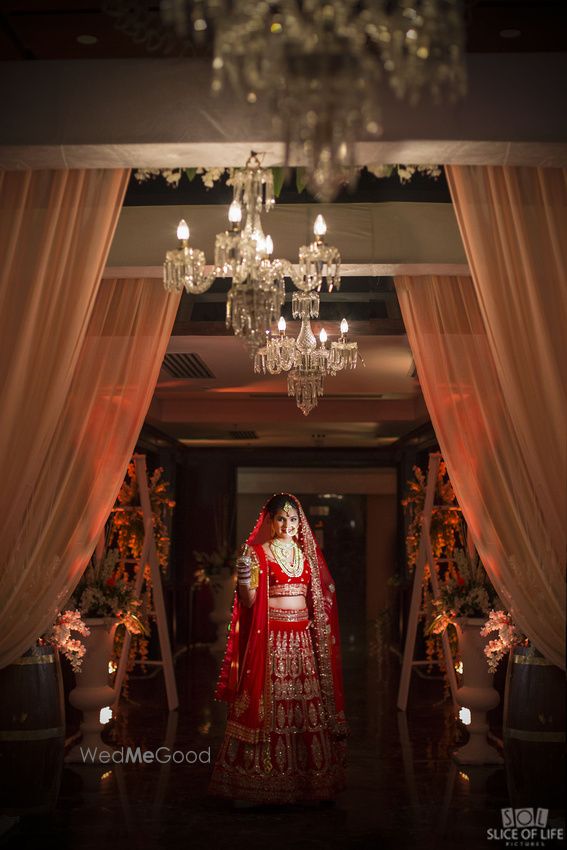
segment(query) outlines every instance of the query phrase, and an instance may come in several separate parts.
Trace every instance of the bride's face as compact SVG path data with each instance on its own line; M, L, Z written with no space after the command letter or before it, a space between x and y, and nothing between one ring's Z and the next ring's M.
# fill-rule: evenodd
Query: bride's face
M285 510L281 509L277 511L272 520L272 530L273 536L282 541L291 543L298 530L299 520L299 516L295 509Z

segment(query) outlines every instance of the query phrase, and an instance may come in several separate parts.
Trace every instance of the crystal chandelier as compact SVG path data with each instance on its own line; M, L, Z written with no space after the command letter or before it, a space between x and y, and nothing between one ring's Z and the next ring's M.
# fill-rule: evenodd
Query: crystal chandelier
M231 277L231 286L227 297L226 324L247 344L254 361L254 370L274 375L288 372L288 395L295 397L298 406L306 416L317 404L324 391L324 377L345 369L357 368L358 344L347 339L348 323L343 318L340 328L341 336L328 347L326 330L321 329L319 347L309 320L319 316L320 290L325 284L329 292L340 287L341 256L337 248L325 242L327 227L322 214L316 217L313 229L314 240L299 248L299 262L295 268L288 260L271 259L273 248L271 236L264 234L260 216L274 207L272 172L262 168L257 155L253 153L243 169L238 170L232 175L233 199L228 212L230 230L216 235L214 268L207 270L204 252L189 247L189 227L183 219L176 230L181 247L167 252L164 264L164 286L169 291L180 291L184 288L191 294L204 293L217 277ZM297 338L287 337L285 319L280 315L277 335L269 336L285 300L285 277L291 279L297 291L292 296L292 316L302 321Z
M264 98L274 119L275 129L282 133L286 146L286 165L294 155L307 165L308 189L321 200L330 201L354 170L356 141L379 136L382 131L379 103L380 87L386 81L398 97L414 105L427 92L436 104L445 99L451 102L465 94L463 0L280 0L168 0L162 7L163 18L183 36L191 32L196 39L212 24L214 29L213 92L220 92L228 82L241 100L253 103Z
M246 343L251 356L265 343L266 336L277 321L285 300L285 277L290 278L298 290L309 292L327 286L329 292L340 287L340 255L337 249L325 243L326 224L322 215L317 216L314 225L314 241L300 247L297 268L286 260L272 259L273 241L262 229L261 214L269 212L275 205L272 170L262 168L257 154L252 153L244 168L235 170L230 179L233 186L233 199L228 211L229 230L216 235L213 269L207 270L205 256L201 250L189 247L189 228L185 220L180 221L177 232L181 247L167 252L164 264L164 287L170 292L185 290L192 295L206 292L217 277L231 277L226 307L226 325Z
M212 270L207 271L204 252L188 247L189 227L183 219L178 226L177 235L181 242L179 250L167 251L164 266L164 285L167 291L180 291L184 287L189 294L201 294L208 290L217 277L228 277L232 279L227 299L226 325L249 346L251 355L265 339L266 333L276 321L285 299L285 273L288 263L272 258L273 244L271 237L263 232L260 216L262 212L268 212L274 207L273 178L271 169L263 169L256 154L252 153L244 168L235 171L231 179L233 186L233 199L228 212L230 230L216 235L214 263Z
M283 371L288 372L288 395L295 397L298 408L307 416L316 405L324 390L324 378L328 375L335 375L339 370L357 368L358 347L356 342L348 340L348 324L345 318L341 321L340 330L341 334L338 341L334 341L327 347L328 335L323 327L319 335L320 342L319 347L311 326L310 319L319 316L320 299L317 292L294 292L292 300L292 317L301 319L301 327L296 339L286 336L286 322L282 316L278 322L278 334L268 339L265 346L256 352L254 364L255 373L279 374Z

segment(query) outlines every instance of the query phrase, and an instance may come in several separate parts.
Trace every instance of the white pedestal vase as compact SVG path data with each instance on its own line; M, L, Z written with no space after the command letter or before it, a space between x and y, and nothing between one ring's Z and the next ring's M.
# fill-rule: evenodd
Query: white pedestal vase
M230 569L228 568L222 570L220 574L212 579L212 588L214 604L214 608L210 615L211 622L217 626L217 640L210 647L211 652L218 653L224 652L227 638L227 631L231 618L231 608L233 599L235 584L235 577Z
M489 727L486 716L487 712L498 705L500 697L493 685L493 674L489 671L486 657L483 650L489 638L480 636L480 630L485 622L485 618L462 617L455 620L459 643L459 649L463 667L462 684L457 691L457 700L461 706L470 710L470 724L466 725L469 736L469 740L464 746L453 752L453 757L459 764L503 764L503 759L495 748L488 743L487 738Z
M109 684L108 666L112 655L114 636L118 620L114 618L90 618L83 620L90 630L90 636L83 638L87 652L83 657L81 671L76 674L76 686L69 694L70 704L83 712L83 719L80 725L82 739L67 755L65 762L81 762L86 764L101 763L101 753L113 753L115 748L103 741L100 735L105 725L100 722L100 709L113 705L114 700L114 690Z

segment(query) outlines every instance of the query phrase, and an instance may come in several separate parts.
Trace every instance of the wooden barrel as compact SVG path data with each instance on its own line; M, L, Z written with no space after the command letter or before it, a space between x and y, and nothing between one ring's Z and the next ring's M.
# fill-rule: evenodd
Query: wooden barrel
M518 647L510 654L505 692L503 724L504 746L508 784L511 804L515 807L526 807L563 808L565 793L564 779L565 757L565 673L546 659L533 647Z
M63 683L58 653L49 645L31 648L16 662L0 670L0 814L15 816L44 814L54 809L59 791L63 763L65 731Z

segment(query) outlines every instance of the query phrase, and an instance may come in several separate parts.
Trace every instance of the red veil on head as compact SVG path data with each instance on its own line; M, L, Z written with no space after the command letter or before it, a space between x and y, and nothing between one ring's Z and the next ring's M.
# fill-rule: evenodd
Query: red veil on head
M271 496L264 505L246 542L254 549L260 565L256 598L250 609L241 604L236 589L226 649L214 697L235 704L227 725L227 731L245 741L267 739L271 725L268 638L269 633L268 572L266 557L262 544L271 538L271 518L267 509ZM313 625L313 640L320 682L322 699L331 731L339 738L349 733L345 717L338 614L335 587L323 554L315 539L299 500L293 494L281 493L295 505L299 515L298 542L309 564L311 581L307 596L308 609Z

